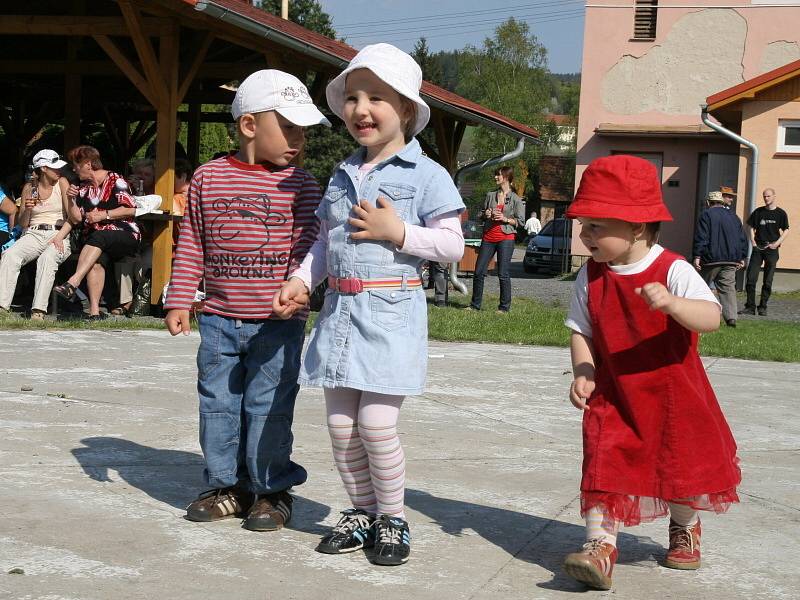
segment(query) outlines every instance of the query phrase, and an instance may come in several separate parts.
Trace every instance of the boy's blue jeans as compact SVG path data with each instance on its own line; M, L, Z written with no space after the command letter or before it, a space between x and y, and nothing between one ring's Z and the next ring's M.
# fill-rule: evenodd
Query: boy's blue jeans
M213 314L201 314L198 319L201 341L197 356L200 421L200 442L206 462L205 479L210 487L219 488L237 485L259 494L274 493L305 482L308 476L304 468L290 460L293 438L291 430L295 401L299 389L298 378L304 333L304 322L300 320L240 320Z

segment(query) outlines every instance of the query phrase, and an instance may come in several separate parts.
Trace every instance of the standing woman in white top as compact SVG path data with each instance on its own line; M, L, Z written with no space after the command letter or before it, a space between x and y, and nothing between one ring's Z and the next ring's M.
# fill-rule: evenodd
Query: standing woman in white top
M46 149L35 154L32 163L35 175L34 181L25 185L22 194L22 207L18 222L25 231L17 242L3 254L0 263L0 316L9 314L21 266L37 259L37 269L31 315L32 320L43 320L48 308L48 301L59 265L70 256L69 236L72 227L68 220L68 181L61 176L60 169L66 164L55 151Z

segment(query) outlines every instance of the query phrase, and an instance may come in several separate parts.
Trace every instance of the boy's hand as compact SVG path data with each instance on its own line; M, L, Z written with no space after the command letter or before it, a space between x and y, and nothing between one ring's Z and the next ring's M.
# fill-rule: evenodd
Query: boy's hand
M378 206L373 206L368 202L363 200L353 208L354 217L348 219L350 224L362 230L351 234L352 239L384 240L392 242L396 247L402 247L405 237L405 227L403 221L397 216L393 204L383 196L377 199Z
M310 301L310 294L308 289L302 280L296 277L292 277L287 281L283 283L280 290L276 292L273 298L273 313L281 319L289 319L300 309L308 305Z
M666 314L670 314L675 302L676 297L668 291L668 290L662 283L655 282L645 284L642 288L636 288L635 292L642 297L649 306L651 310L659 310Z
M190 314L188 310L177 309L173 309L168 311L164 321L171 335L175 336L182 332L185 335L189 335L191 331L190 322Z
M587 400L589 399L595 388L595 382L583 375L575 377L570 388L570 402L578 409L586 411L590 410L590 408L587 404Z

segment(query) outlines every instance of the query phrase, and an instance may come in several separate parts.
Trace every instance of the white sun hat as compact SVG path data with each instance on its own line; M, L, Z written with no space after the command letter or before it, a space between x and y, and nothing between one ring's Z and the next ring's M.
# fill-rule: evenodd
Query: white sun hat
M65 166L67 163L61 159L58 153L53 150L48 149L44 149L35 154L32 160L32 165L34 168L47 167L54 169L59 169Z
M419 66L410 55L390 44L379 43L366 46L354 57L344 71L331 81L326 88L326 96L329 108L342 119L343 115L346 77L349 73L357 69L367 68L380 79L400 94L417 104L416 117L412 135L416 135L424 129L430 118L430 109L418 93L422 83L422 73Z
M244 114L274 111L286 118L295 125L304 127L322 124L328 126L332 125L313 103L312 99L305 85L297 77L278 70L270 69L255 72L242 81L237 90L230 110L235 121Z

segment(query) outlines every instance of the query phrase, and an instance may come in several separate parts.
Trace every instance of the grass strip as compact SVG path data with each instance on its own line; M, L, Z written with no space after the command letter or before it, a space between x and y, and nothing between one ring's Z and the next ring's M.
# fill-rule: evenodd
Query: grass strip
M566 310L556 303L549 306L532 299L514 298L511 312L507 314L496 314L497 296L485 296L483 311L464 311L469 301L459 296L453 296L450 307L440 308L429 305L429 339L450 342L475 342L566 347L569 341L569 331L563 324ZM707 356L783 362L800 362L800 324L762 319L739 319L736 329L722 325L718 331L700 336L700 353ZM111 319L90 323L80 319L38 322L25 319L13 319L0 322L0 330L79 330L165 330L162 319L148 317ZM311 329L316 313L307 323L307 332ZM194 322L193 329L198 330Z

